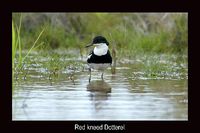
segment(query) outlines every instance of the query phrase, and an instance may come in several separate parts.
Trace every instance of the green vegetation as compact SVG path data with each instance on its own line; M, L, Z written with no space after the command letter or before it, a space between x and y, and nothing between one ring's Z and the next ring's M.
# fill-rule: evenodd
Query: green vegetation
M25 60L31 52L34 48L35 49L41 45L42 43L36 46L37 43L40 37L44 31L44 29L41 31L39 35L34 42L32 46L28 51L27 53L23 55L22 50L22 45L21 38L22 40L21 33L21 26L22 20L22 16L20 13L20 17L19 26L17 25L12 21L12 68L14 71L12 73L12 79L14 79L14 73L24 73L24 67L26 64ZM18 57L15 56L19 55L18 56ZM16 64L18 65L15 65Z
M154 54L147 54L149 55L137 56L136 59L138 59L134 62L129 63L130 62L123 63L121 64L126 65L128 64L128 67L131 68L129 73L126 74L128 74L127 77L129 77L132 79L186 79L188 78L187 57L185 57L181 55L161 54L156 55ZM129 75L132 74L131 76Z
M147 52L157 52L161 53L172 52L184 52L187 50L188 42L188 26L187 28L188 20L187 22L188 17L187 14L181 13L59 13L22 13L23 17L22 21L19 13L13 14L13 21L18 22L21 28L21 41L24 49L28 49L30 48L38 35L45 27L46 31L41 38L44 43L43 47L40 47L44 50L49 50L49 48L55 49L60 48L78 48L83 47L87 44L90 43L92 38L96 35L104 35L110 42L112 47L121 48L123 52L125 50L130 50L134 53Z
M187 13L13 13L12 30L12 62L15 75L22 74L24 78L27 74L29 69L34 64L46 69L50 80L54 74L55 75L63 70L73 68L73 73L84 71L83 61L77 61L77 58L84 58L87 56L88 50L83 47L87 44L90 43L92 38L97 35L102 35L106 37L110 43L111 52L117 54L114 57L117 62L116 65L129 65L129 67L136 66L139 71L144 72L143 77L173 77L174 72L175 73L183 74L185 78L187 74L188 26L188 17ZM39 58L47 58L47 61L41 63ZM139 60L140 60L140 63L130 62ZM67 58L71 59L73 60L62 61ZM58 54L54 51L56 51L63 51ZM34 52L38 54L31 56ZM76 56L76 60L72 59ZM133 73L134 76L139 75Z

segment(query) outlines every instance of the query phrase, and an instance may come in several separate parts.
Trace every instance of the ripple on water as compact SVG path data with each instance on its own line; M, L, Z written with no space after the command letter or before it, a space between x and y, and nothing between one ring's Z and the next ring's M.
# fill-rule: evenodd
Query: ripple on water
M88 72L81 72L74 76L74 81L66 78L66 72L60 77L65 77L57 80L53 79L51 84L49 80L38 80L38 75L31 75L31 80L24 81L15 85L13 96L12 112L13 120L188 120L187 84L187 80L165 80L140 79L132 80L126 77L126 73L131 70L127 67L118 67L116 75L110 74L110 70L106 71L104 75L104 81L100 81L100 75L97 71L92 73L92 82L88 82Z

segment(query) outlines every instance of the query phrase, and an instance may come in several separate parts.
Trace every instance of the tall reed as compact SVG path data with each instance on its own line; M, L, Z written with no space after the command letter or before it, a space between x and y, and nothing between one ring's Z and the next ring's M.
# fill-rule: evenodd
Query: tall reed
M36 45L38 42L41 36L45 30L45 28L43 28L43 29L39 34L35 40L32 46L24 56L22 55L23 47L22 49L21 37L22 39L21 34L21 28L22 18L22 14L20 15L19 26L14 23L16 22L12 21L12 80L14 77L14 72L19 68L21 69L25 60L31 52L32 51L37 48L43 44L43 42L42 42L38 45L36 47ZM15 56L18 54L18 57ZM14 64L17 63L17 65Z

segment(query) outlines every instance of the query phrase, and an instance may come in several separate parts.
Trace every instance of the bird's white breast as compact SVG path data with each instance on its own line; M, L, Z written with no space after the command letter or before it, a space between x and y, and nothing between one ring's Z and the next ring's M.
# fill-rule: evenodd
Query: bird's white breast
M101 44L96 44L96 47L94 49L94 54L98 56L101 56L106 54L108 50L108 45L107 47L106 43L99 43Z

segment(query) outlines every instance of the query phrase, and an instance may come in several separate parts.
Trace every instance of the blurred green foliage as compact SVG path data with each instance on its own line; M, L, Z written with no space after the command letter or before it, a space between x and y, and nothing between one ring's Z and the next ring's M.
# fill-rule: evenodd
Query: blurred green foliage
M16 25L19 25L20 19L20 14L22 14L21 31L21 41L23 49L30 49L30 48L40 32L45 28L45 31L41 37L39 41L45 43L39 48L45 50L63 48L67 49L72 48L77 48L82 49L86 44L90 43L93 37L97 35L102 35L106 37L110 43L110 47L117 49L118 54L124 54L125 52L130 54L147 53L181 53L187 53L188 41L188 13L13 13L12 17Z

